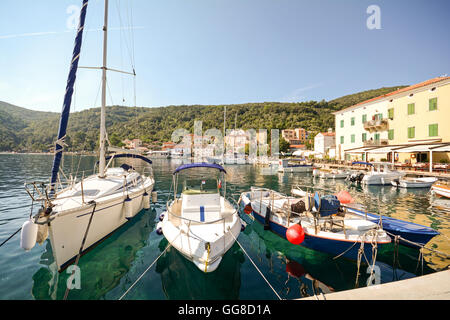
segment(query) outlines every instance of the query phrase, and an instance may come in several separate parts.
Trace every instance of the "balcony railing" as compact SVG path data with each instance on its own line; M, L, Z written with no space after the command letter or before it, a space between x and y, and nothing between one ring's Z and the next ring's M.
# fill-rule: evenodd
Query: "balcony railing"
M377 131L381 131L388 130L389 126L388 121L388 119L378 119L376 120L372 120L364 122L364 129L370 132Z
M387 139L382 139L378 140L368 140L364 141L364 147L368 147L371 146L375 147L380 146L387 146L389 144L389 140Z

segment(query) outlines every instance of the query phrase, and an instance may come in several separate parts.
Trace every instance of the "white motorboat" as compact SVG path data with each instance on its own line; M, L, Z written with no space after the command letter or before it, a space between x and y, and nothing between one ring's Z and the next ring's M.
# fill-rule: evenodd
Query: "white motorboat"
M226 198L226 183L225 178L226 172L224 168L218 164L204 163L193 163L180 166L174 172L173 185L174 199L167 202L167 210L162 215L162 221L157 225L157 229L161 231L172 246L198 267L202 272L211 272L217 269L223 256L234 243L240 233L242 224L236 207ZM181 195L176 195L179 183L179 174L187 169L190 174L196 167L207 171L208 180L193 181L183 180ZM220 172L220 178L211 179L211 168Z
M450 198L450 186L448 182L446 183L442 181L443 182L439 181L441 182L437 182L431 186L431 192L436 195L448 198Z
M407 188L430 188L438 179L434 177L413 178L407 177L402 177L404 178L395 179L391 181L391 184L396 187Z
M312 164L308 164L306 163L306 159L293 159L289 158L287 159L280 159L279 162L278 168L278 172L288 173L293 172L312 172L313 170L313 166Z
M404 172L396 171L392 171L387 167L392 164L382 162L380 163L372 163L373 165L372 170L364 174L361 183L367 185L389 185L393 180L401 178L406 174Z
M313 175L322 179L346 179L350 174L350 172L344 170L334 169L314 169L313 171Z
M67 184L63 185L65 174L59 175L62 171L60 165L70 110L71 102L78 64L88 0L84 0L80 15L80 22L76 38L60 123L55 149L55 153L52 172L51 183L46 186L42 183L26 183L26 189L33 201L38 201L43 205L39 213L24 223L21 235L21 247L27 251L33 248L38 241L41 245L49 236L58 271L60 271L76 260L91 247L98 243L139 213L144 208L150 208L150 194L155 183L151 167L151 161L147 158L137 154L117 154L107 157L105 114L106 110L106 73L108 69L106 64L108 0L105 0L105 15L103 53L102 82L102 101L100 121L100 152L98 171L94 167L94 174L83 178L78 183L75 178L67 179ZM142 172L138 172L135 163L131 166L125 163L116 168L110 167L114 160L119 158L133 158L134 162L138 160L144 161L147 165Z

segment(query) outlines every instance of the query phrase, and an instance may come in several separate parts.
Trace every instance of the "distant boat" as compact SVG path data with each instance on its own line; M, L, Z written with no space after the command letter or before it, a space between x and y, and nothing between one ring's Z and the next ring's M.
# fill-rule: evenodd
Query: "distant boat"
M369 221L357 215L348 215L344 218L331 216L338 211L327 198L321 197L316 193L312 199L309 195L304 199L284 195L273 190L252 187L250 192L241 193L241 207L245 213L250 214L268 230L272 231L283 238L288 239L289 228L301 226L304 233L304 240L299 244L310 249L327 253L336 256L342 256L354 260L358 260L358 253L362 246L367 259L371 260L373 244L380 248L385 245L391 243L391 238L374 222Z
M63 186L60 165L70 110L72 96L80 54L81 44L88 1L84 0L80 15L80 22L76 38L60 123L56 145L50 185L40 188L41 184L32 183L25 186L32 186L34 190L27 190L34 201L42 202L42 208L36 216L30 218L22 227L21 242L22 248L26 250L33 248L37 240L43 241L49 236L58 270L60 271L78 259L80 255L105 238L132 218L144 208L150 208L150 195L155 183L151 167L151 161L141 155L129 153L117 154L107 157L105 114L106 110L106 74L108 69L106 64L108 7L108 0L105 1L103 53L102 82L102 101L100 121L100 153L97 172L76 183L75 179L68 181L68 186ZM142 161L146 166L143 173L139 173L133 166L124 163L119 167L110 167L113 159L125 158ZM32 197L34 193L39 194L38 198Z
M169 159L171 155L170 151L152 150L151 150L147 152L147 157L154 159Z
M203 272L211 272L217 269L223 256L234 243L241 231L241 222L238 211L226 197L226 182L225 178L226 172L224 168L218 164L202 163L193 163L179 166L173 173L173 179L172 190L174 190L173 199L167 202L167 208L162 216L162 221L157 225L171 245L192 262ZM204 179L198 179L194 181L188 181L189 175L181 182L178 175L186 170L192 171L198 168L219 171L220 178L212 178L211 171ZM179 197L176 190L181 186L182 190Z
M396 187L407 188L430 188L438 179L433 177L415 178L409 178L405 177L403 178L395 179L391 181L391 184Z
M406 173L397 171L392 171L387 167L391 164L381 162L383 163L372 163L373 165L372 170L364 174L364 176L361 181L362 184L369 185L390 185L392 180L398 179L404 176Z
M312 172L314 168L312 164L308 164L306 163L306 159L294 159L288 158L290 159L280 159L279 161L278 172L287 172L285 173L294 172Z
M431 186L431 192L436 195L448 198L450 198L450 187L448 183L441 182L437 182Z
M314 169L313 172L313 176L315 176L324 179L346 179L350 174L350 172L344 170L332 169Z

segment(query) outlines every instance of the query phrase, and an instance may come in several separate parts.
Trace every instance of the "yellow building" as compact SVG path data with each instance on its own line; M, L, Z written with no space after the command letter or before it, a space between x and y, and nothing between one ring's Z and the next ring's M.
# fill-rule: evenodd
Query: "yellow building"
M437 77L357 104L334 113L336 125L336 139L338 159L386 160L393 162L406 162L412 164L419 162L450 162L450 127L448 123L450 119L450 77Z
M418 143L416 144L439 142L450 142L450 77L440 77L403 89L403 92L394 95L389 101L388 111L389 117L389 145L409 144ZM412 163L417 162L417 156L422 154L408 153L399 153L399 161L401 162L410 159ZM449 160L449 154L441 152L434 155L433 162L438 162L443 159ZM425 161L428 159L425 151L420 160Z

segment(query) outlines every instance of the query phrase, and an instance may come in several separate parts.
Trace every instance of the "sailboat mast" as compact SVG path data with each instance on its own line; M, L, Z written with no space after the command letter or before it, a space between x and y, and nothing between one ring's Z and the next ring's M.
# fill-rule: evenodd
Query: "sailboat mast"
M107 38L108 16L108 0L105 0L105 5L104 24L103 31L104 35L103 40L103 55L102 78L102 103L101 107L100 128L100 145L99 168L99 177L105 177L106 155L106 87L107 57Z

